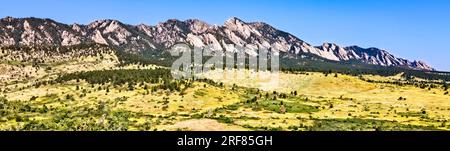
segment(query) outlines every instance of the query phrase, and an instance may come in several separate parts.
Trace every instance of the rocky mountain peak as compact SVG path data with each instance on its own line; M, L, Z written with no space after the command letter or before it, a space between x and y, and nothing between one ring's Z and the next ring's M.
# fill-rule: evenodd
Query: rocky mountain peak
M123 24L119 22L120 21L109 19L103 19L101 20L97 20L93 22L88 25L89 28L104 28L110 25L117 26L120 24Z
M11 22L16 18L14 18L10 16L6 16L6 17L1 19L1 21L6 22Z
M329 43L325 42L327 43L323 43L321 47L320 45L318 48L325 51L333 52L339 55L342 55L346 53L346 50L342 47L334 43Z
M228 19L227 19L224 24L224 25L231 24L245 24L245 22L240 19L236 17L232 17Z
M197 19L190 19L185 21L189 26L190 30L194 33L197 34L206 32L206 31L212 26L207 23L202 21L201 21Z
M77 32L81 32L82 30L82 28L79 24L76 23L72 24L71 28L73 28L71 29Z
M247 23L236 17L229 18L222 26L212 26L207 23L197 19L191 19L183 21L175 19L170 19L153 26L142 24L136 26L125 24L119 21L110 19L97 20L87 25L74 24L70 25L59 23L50 19L28 18L18 18L6 17L0 20L0 46L15 45L59 45L63 46L80 44L85 43L98 43L113 46L124 50L133 52L138 51L159 49L160 50L166 50L177 43L185 43L198 46L212 45L215 50L224 50L226 44L233 44L242 46L249 45L254 45L286 53L291 56L300 55L306 53L312 54L325 59L337 61L345 61L356 60L364 63L385 66L398 66L421 70L434 70L430 66L421 61L409 61L405 59L395 57L387 51L376 48L363 48L356 46L343 47L333 43L325 43L320 46L315 47L307 43L293 35L275 28L268 24L261 22L253 22ZM248 54L257 54L253 51L249 51Z
M233 17L225 21L224 25L223 26L231 30L245 30L242 28L248 28L248 27L247 23L246 23L238 18L237 17Z

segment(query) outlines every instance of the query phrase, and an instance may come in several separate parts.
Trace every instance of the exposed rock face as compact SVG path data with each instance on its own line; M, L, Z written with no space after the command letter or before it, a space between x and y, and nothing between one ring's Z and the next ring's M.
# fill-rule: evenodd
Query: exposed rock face
M316 47L309 44L291 34L281 31L265 23L259 22L247 23L237 18L231 18L225 21L224 25L220 26L210 25L202 21L194 19L183 21L172 19L158 24L154 26L150 26L142 24L136 26L124 24L115 20L98 20L87 25L80 25L76 24L68 25L56 22L50 19L24 18L18 18L7 17L0 20L0 46L13 45L42 45L65 46L88 43L95 43L113 46L136 52L144 50L155 49L165 50L178 43L185 43L201 47L211 45L214 50L224 50L226 44L233 44L241 46L253 45L279 51L293 55L297 55L306 53L315 55L328 60L341 61L357 60L365 63L384 66L397 66L420 70L435 70L431 67L422 61L410 61L396 57L386 51L375 48L362 48L357 46L343 47L330 43L325 43L321 46Z

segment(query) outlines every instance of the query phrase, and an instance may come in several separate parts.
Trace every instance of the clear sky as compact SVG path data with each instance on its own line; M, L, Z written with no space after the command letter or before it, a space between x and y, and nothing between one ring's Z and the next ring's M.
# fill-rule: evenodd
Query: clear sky
M319 45L325 42L333 42L343 46L352 45L358 45L364 47L376 47L385 49L398 57L414 60L423 60L439 70L450 71L450 0L444 0L239 0L138 0L38 0L8 0L2 2L0 8L0 16L50 18L63 23L75 23L87 24L97 19L116 19L129 24L138 24L143 23L151 25L174 18L182 20L194 18L202 20L212 24L222 25L225 20L234 16L248 22L260 21L268 23L279 29L286 31L314 45Z

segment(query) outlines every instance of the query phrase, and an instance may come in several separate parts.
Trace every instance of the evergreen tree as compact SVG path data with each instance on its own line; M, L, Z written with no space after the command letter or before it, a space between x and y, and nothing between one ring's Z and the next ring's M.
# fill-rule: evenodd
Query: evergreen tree
M129 82L128 85L128 89L129 91L133 91L134 90L134 86L133 82Z
M449 87L449 84L446 82L444 82L443 87L444 91L447 91Z

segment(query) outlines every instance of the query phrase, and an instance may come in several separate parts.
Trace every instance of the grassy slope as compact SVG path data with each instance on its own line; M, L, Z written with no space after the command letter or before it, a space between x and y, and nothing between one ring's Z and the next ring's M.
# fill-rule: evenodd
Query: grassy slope
M450 95L444 95L444 90L438 88L429 90L411 86L400 86L389 84L370 83L363 81L356 77L345 75L339 75L335 77L331 75L327 76L321 73L295 74L279 74L279 86L266 87L269 92L275 91L289 93L296 90L302 99L309 98L310 101L304 101L319 107L323 110L309 114L290 114L282 115L281 117L293 120L296 122L297 117L304 118L310 116L316 119L345 119L350 118L383 120L415 125L426 126L439 126L450 118L450 105L447 100L450 100ZM216 80L219 80L229 84L235 84L248 87L259 87L261 81L256 78L234 79L229 79L221 80L222 76L219 72L212 72L206 76ZM249 110L244 108L233 112L237 115L248 114ZM259 119L253 121L262 125L272 124L272 120L267 120L266 124L263 120ZM410 113L417 113L424 111L427 113L413 116L406 116ZM399 96L407 99L398 101ZM241 124L245 124L254 125L247 121ZM285 128L292 124L284 124ZM334 105L330 109L330 104ZM389 80L389 77L383 80ZM290 123L290 120L284 122Z
M51 70L36 72L40 74L28 79L22 79L21 84L7 83L2 89L10 89L2 94L8 101L2 103L0 126L2 130L32 129L47 130L181 130L411 130L450 129L446 122L449 118L450 112L449 95L443 95L444 91L438 87L430 90L411 86L400 86L391 84L369 83L361 80L357 77L339 74L337 78L332 74L325 76L321 73L310 72L306 74L280 74L278 84L266 83L268 78L257 78L234 75L236 78L225 78L223 73L213 71L203 76L225 83L223 87L215 86L202 82L194 82L193 86L187 89L183 95L178 92L159 91L147 94L143 87L136 84L134 90L129 91L126 84L115 87L109 83L105 85L94 84L93 86L82 80L78 83L74 80L61 83L42 86L38 88L31 86L36 79L43 80L54 77L63 73L69 73L82 70L124 69L151 69L156 66L143 66L132 65L116 67L117 57L113 55L105 57L111 61L103 61L98 57L90 57L79 60L50 64ZM397 76L388 77L365 75L363 77L381 80L401 79ZM281 101L286 109L286 113L280 113ZM279 97L279 92L289 94L286 98ZM294 96L289 95L293 91L297 91L298 95ZM399 96L407 99L399 101ZM109 85L110 93L105 91ZM247 101L256 97L256 101ZM85 91L87 96L80 96ZM236 87L232 84L236 84L243 87ZM259 91L250 88L259 88ZM277 94L272 93L277 90Z

